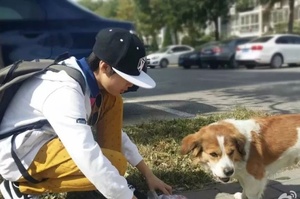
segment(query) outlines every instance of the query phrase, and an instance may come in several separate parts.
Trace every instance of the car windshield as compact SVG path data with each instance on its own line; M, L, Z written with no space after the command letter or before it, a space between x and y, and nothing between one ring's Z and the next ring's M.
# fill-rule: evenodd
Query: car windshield
M203 49L212 48L212 47L220 45L220 42L216 41L218 42L214 41L212 42L206 43L199 47L198 49Z
M226 46L231 46L235 43L234 42L233 40L225 40L221 42L220 41L219 46L223 47Z
M156 52L162 53L165 52L169 49L169 47L165 47L160 49Z
M226 40L221 42L222 45L226 45L231 44L229 43L233 41L231 40Z
M274 37L272 36L266 36L264 37L260 37L252 40L248 43L264 43L268 41L272 38Z

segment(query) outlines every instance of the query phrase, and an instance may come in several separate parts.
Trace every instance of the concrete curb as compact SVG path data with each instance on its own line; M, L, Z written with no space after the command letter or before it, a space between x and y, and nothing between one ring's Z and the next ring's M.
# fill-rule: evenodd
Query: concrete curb
M279 172L272 177L269 182L264 195L264 199L278 199L284 194L288 195L283 199L296 199L300 198L300 168L295 168L290 170L286 170ZM189 199L234 199L233 194L237 192L241 192L242 189L238 183L232 183L228 184L220 184L212 185L202 190L195 190L179 193L185 196Z

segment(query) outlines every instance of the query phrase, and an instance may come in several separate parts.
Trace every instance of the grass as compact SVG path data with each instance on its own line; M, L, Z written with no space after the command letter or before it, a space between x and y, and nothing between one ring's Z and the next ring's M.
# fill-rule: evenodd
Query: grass
M194 165L188 155L183 156L179 154L180 144L183 137L191 133L198 131L201 127L222 119L228 118L245 119L257 116L264 116L268 113L246 109L242 107L239 107L229 112L213 114L204 116L199 115L198 117L191 119L156 120L149 121L144 123L124 127L124 130L137 146L145 161L157 176L173 187L174 191L178 192L187 190L200 189L213 182L212 178L202 170L198 165ZM129 166L129 168L126 174L127 179L135 184L142 191L147 192L147 186L144 180L137 170ZM62 199L66 198L66 194L47 194L42 197L44 199Z

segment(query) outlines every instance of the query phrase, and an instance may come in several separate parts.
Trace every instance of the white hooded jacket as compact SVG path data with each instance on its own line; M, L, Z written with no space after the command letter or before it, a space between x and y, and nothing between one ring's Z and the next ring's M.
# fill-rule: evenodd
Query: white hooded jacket
M126 180L117 170L103 154L98 144L95 141L90 126L81 122L76 121L83 118L87 121L91 112L90 97L90 91L87 86L85 95L84 95L79 84L64 71L56 72L47 71L46 73L30 79L25 82L18 91L9 105L0 126L0 134L7 132L19 126L32 123L42 119L47 119L52 127L45 126L38 130L31 130L20 134L16 137L14 149L26 169L28 168L39 150L44 144L53 138L58 136L73 160L82 172L107 199L131 199L133 195L132 191L128 188ZM19 179L21 175L11 155L11 136L0 141L0 173L6 180L15 181ZM131 165L136 166L142 159L136 147L130 140L126 134L122 131L122 147L123 153ZM75 58L72 57L64 61L67 66L76 68L83 73L77 63Z

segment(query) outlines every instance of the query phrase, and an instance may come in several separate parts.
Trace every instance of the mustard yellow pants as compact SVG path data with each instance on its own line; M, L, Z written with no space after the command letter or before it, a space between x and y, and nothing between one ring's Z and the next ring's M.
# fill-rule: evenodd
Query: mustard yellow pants
M58 138L55 138L47 143L41 148L28 170L29 174L36 179L40 179L47 178L47 180L37 184L33 184L27 181L22 176L18 181L20 182L19 186L21 193L32 194L38 194L48 192L55 193L77 191L87 191L96 189L82 173L77 167L64 147ZM123 114L123 103L121 95L116 97L104 92L101 94L102 100L101 106L99 107L95 104L92 108L92 114L98 111L99 115L98 120L95 127L97 131L96 140L99 144L103 153L119 171L120 175L124 175L127 168L127 162L121 151L121 133Z

